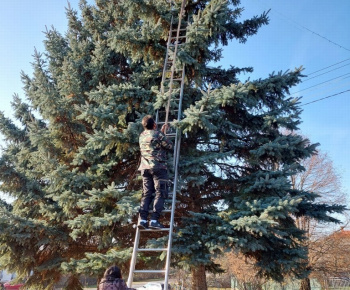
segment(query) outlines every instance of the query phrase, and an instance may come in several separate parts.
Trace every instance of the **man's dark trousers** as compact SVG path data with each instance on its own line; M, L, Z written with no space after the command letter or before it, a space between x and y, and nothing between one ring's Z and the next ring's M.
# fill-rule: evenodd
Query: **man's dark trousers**
M141 204L139 213L142 220L147 220L148 215L149 211L149 206L153 199L153 195L155 194L153 207L153 211L151 216L151 220L158 220L163 209L164 205L164 201L168 196L168 187L167 189L168 178L167 169L147 169L141 170L141 174L143 181L143 191L141 200Z

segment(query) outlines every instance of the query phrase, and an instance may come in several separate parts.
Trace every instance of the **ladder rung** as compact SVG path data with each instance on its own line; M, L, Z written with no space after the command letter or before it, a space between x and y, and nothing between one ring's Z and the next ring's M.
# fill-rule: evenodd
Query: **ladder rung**
M184 70L181 68L175 70L177 71L175 72L182 71ZM166 72L172 72L172 70L166 70Z
M172 101L180 101L180 98L171 98ZM170 122L169 122L167 123L172 123Z
M161 213L169 213L172 211L169 209L164 209L164 211L163 209ZM150 210L149 213L153 213L153 210Z
M167 112L166 111L159 111L159 114L163 114ZM174 111L176 110L171 110L170 108L170 112ZM168 123L170 123L169 121Z
M163 121L159 121L159 122L156 123L158 124L164 124L167 122ZM170 124L172 122L168 121L167 123Z
M173 78L173 81L176 81L181 82L182 80L182 78ZM170 78L166 78L163 83L166 81L169 81L170 83Z
M175 67L174 72L183 71L183 68L176 68ZM170 72L173 70L170 69L166 69L166 72Z
M151 228L153 229L147 228L149 229L140 229L140 231L145 231L149 232L154 231L169 231L169 228L165 228L155 229Z
M178 112L178 109L172 109L174 110L170 109L169 111L172 112ZM159 113L166 113L166 111L159 111ZM168 123L170 123L169 121Z
M178 24L180 21L184 24L188 24L188 22L184 17L183 19L184 14L181 14L182 15L181 20L179 18L175 19L174 20L173 25L178 25ZM178 15L180 16L180 14Z
M148 252L148 251L152 252L153 250L153 252L162 251L166 251L169 249L165 248L138 248L137 250L140 252Z
M137 273L165 273L165 270L135 270L132 272Z
M171 211L169 208L169 210L167 209L163 209L161 213L167 213ZM153 210L151 209L150 208L149 213L153 213ZM169 194L169 199L173 199L172 198Z
M168 137L176 137L177 133L170 133L165 135Z
M181 43L177 44L178 45L176 46L181 46L185 44L186 43ZM171 44L168 46L175 47L176 45L176 44Z
M185 31L188 29L186 28L181 28L179 29L171 29L171 33L176 32L179 30L180 31Z
M186 38L186 35L182 36L179 36L178 38ZM176 39L177 38L176 36L172 36L171 39Z

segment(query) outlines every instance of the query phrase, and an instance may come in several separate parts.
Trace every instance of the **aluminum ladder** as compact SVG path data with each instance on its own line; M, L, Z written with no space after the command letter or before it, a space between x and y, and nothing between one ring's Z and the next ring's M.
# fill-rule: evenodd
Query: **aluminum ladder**
M171 256L172 238L174 227L174 220L176 200L176 195L178 183L178 166L180 154L181 132L177 127L171 127L166 133L167 137L173 139L174 148L173 161L173 175L172 190L169 190L169 198L165 203L171 203L170 209L163 210L162 213L170 213L169 227L161 229L141 229L137 228L127 284L128 287L132 287L134 273L164 273L164 290L168 290L168 285ZM179 47L186 42L186 24L183 20L185 10L186 0L183 0L181 6L179 14L177 18L172 17L170 26L165 59L163 70L161 85L161 95L168 98L163 108L157 110L156 117L157 125L169 124L171 125L174 120L180 120L182 117L182 103L185 78L185 64L180 65L180 68L177 67L176 58ZM166 260L164 270L141 270L135 269L137 260L137 255L141 252L166 252ZM139 248L139 244L141 233L145 234L156 231L163 231L168 234L168 242L166 248ZM169 120L173 118L173 121Z

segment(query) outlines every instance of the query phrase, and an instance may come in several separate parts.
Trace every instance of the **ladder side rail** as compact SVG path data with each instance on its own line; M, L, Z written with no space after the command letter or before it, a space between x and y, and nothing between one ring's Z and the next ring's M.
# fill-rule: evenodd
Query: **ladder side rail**
M165 276L164 286L164 290L168 290L168 281L170 266L171 258L172 236L173 235L174 219L175 212L176 196L178 180L178 164L180 155L181 133L177 128L176 130L176 149L174 161L175 161L174 166L175 173L174 176L172 203L171 216L169 234L168 247L165 270L166 271ZM179 17L179 21L178 26L175 47L174 58L171 77L171 84L173 79L173 74L175 67L175 63L178 45L178 43L181 26L182 17L186 3L186 0L183 0ZM178 118L182 117L181 116L181 109L183 92L185 71L183 66L181 83L180 98L178 112ZM170 105L170 101L171 93L170 93L168 101L168 110ZM166 117L168 117L168 111Z
M171 69L171 74L169 86L169 93L168 102L166 108L166 115L165 124L168 124L168 118L170 107L171 98L172 92L173 81L175 69L176 59L179 41L180 32L181 28L182 17L184 12L184 8L186 4L186 0L183 0L180 11L179 15L178 24L176 35L176 37L174 51L173 55L174 55L173 59L173 63ZM170 47L169 45L168 49ZM165 66L164 69L166 69Z
M164 290L168 290L168 279L170 267L171 257L172 238L174 226L175 207L176 201L176 196L178 181L178 169L179 155L181 139L181 132L178 132L177 143L176 163L174 179L173 192L172 200L171 217L170 222L169 237L168 241L167 254L165 270L166 271L165 276L164 286Z
M169 55L169 49L171 42L171 33L173 22L173 15L171 18L169 34L167 44L166 54L164 62L163 72L162 72L161 89L161 93L164 94L164 83L166 76L166 66L168 61Z
M137 256L137 251L139 243L140 236L140 232L139 228L137 228L136 233L134 245L131 262L130 263L130 267L129 274L128 278L127 285L129 288L132 286L133 280L133 276L135 269L136 262Z
M177 127L176 131L176 135L174 153L174 159L173 163L174 169L174 178L173 187L172 202L169 234L167 252L165 271L164 290L168 290L168 280L170 268L171 256L172 238L174 226L175 208L176 202L176 198L178 179L178 166L180 154L181 132ZM182 113L182 103L184 86L185 70L185 65L183 65L181 82L180 91L179 103L178 112L178 120L180 120Z
M176 54L177 46L176 44L175 48L173 60L173 63L171 69L171 73L170 80L168 85L169 87L167 104L165 109L166 113L165 120L165 125L167 125L169 120L169 116L170 106L172 95L173 87L173 83L175 68Z
M168 37L166 53L165 57L163 70L162 74L161 87L161 94L164 95L165 93L164 88L164 84L166 77L167 65L169 57L169 48L171 44L171 35L173 23L173 15L171 18L169 33ZM156 123L158 123L159 119L159 115L158 111L160 110L157 110L156 117Z
M183 96L184 88L185 72L185 64L183 64L182 75L180 90L179 104L178 107L178 120L180 120L182 116L182 106Z
M156 110L156 120L155 121L157 125L159 122L159 110Z
M178 25L176 33L175 43L173 55L173 61L171 69L171 75L169 85L169 93L168 100L166 108L166 114L165 123L167 126L169 119L168 121L168 117L170 109L170 105L172 94L173 81L175 69L176 59L178 48L180 32L181 28L182 16L184 12L184 8L186 4L186 0L184 0L182 3L179 15ZM168 44L169 44L167 49L171 48L170 47L170 41L169 41L171 37L172 27L170 29L170 35ZM165 71L166 70L166 66L165 65L164 70Z
M182 116L182 107L183 93L184 87L185 69L185 63L183 66L182 72L182 76L180 88L180 92L178 108L178 115L177 120L180 120ZM178 143L175 141L174 151L173 166L174 170L177 165L177 161L176 160L179 153ZM176 129L176 137L178 134L178 129Z

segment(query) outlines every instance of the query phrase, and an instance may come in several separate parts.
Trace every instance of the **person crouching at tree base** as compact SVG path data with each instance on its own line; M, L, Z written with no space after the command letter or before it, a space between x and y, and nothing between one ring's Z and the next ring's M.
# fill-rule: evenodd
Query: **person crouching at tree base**
M157 125L152 116L148 115L142 119L142 123L144 130L139 137L139 142L141 154L141 162L138 169L141 173L143 184L143 191L141 200L141 204L139 212L140 217L139 220L138 227L142 229L152 228L155 229L163 228L163 225L159 223L159 218L164 206L164 201L168 196L168 177L166 159L166 154L167 150L171 150L173 146L172 142L165 135L167 129L167 125L163 125L160 131L156 130ZM149 210L149 206L153 199L153 194L155 194L153 206L153 210L149 224L147 222Z
M122 278L121 272L118 266L110 266L105 272L103 278L102 277L100 284L99 282L98 290L137 290L134 288L128 288L125 282Z

